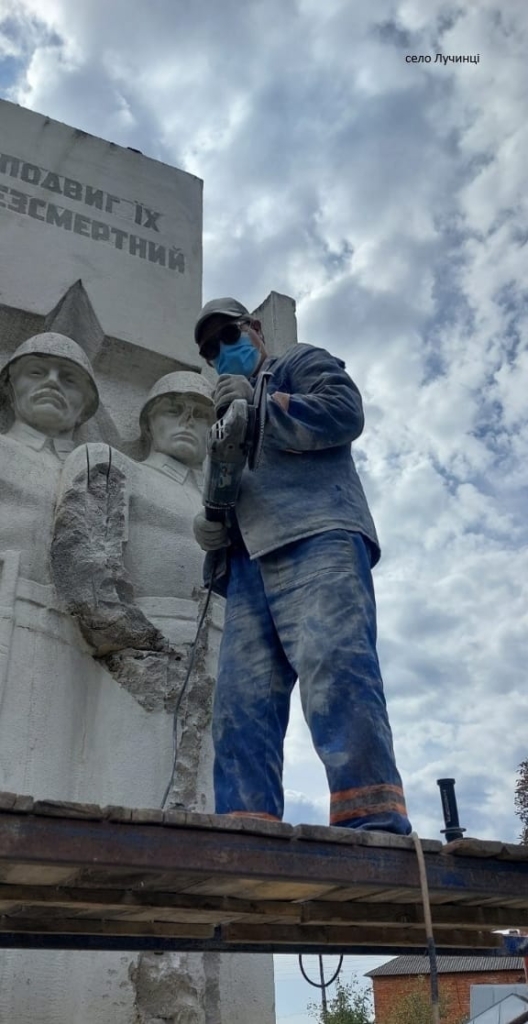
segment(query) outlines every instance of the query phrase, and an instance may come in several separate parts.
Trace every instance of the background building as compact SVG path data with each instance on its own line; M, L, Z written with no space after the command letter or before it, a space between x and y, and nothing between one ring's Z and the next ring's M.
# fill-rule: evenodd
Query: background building
M451 957L439 956L437 960L439 977L439 992L449 1006L449 1015L445 1024L457 1024L462 1019L466 1018L479 1007L483 1009L478 1000L472 1004L472 990L473 986L522 985L526 982L522 957ZM428 956L409 955L398 957L366 974L372 981L376 1024L386 1024L395 1005L412 992L420 978L429 978L430 969Z

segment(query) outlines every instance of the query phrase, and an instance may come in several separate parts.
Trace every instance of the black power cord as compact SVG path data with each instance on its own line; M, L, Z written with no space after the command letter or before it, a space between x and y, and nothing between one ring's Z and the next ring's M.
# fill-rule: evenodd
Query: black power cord
M176 769L178 747L177 740L178 712L190 678L194 663L198 640L203 626L210 602L215 575L215 565L213 564L210 581L208 587L203 609L198 624L196 634L189 653L189 661L185 678L173 714L173 763L170 778L163 796L161 804L161 809L163 809L174 780Z
M340 955L338 965L334 973L327 982L324 977L323 956L319 954L318 957L319 962L320 982L315 982L309 978L304 969L302 960L303 954L299 954L298 959L301 972L306 981L311 985L321 990L321 994L323 1014L323 1019L326 1020L327 1014L326 989L336 980L339 975L342 968L344 956Z

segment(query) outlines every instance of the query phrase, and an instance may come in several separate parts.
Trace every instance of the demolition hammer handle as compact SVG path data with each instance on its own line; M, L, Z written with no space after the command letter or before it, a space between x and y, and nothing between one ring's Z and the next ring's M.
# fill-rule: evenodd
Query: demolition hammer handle
M217 509L209 507L205 507L205 517L208 521L213 522L224 522L226 517L226 509Z
M443 813L446 828L441 830L445 835L447 842L463 838L463 834L467 829L460 827L455 790L455 779L451 778L445 778L436 780L440 790Z

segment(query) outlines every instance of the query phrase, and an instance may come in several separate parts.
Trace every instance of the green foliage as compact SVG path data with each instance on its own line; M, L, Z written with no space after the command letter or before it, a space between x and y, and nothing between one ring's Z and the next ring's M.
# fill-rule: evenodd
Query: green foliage
M517 779L514 802L516 813L520 819L522 826L522 830L519 838L521 843L528 844L528 760L523 760L518 767Z
M320 1003L309 1002L307 1009L309 1014L320 1024L369 1024L372 1020L372 1005L370 992L360 989L355 979L349 984L343 984L338 978L335 996L327 1001L327 1011L325 1015Z
M395 1004L387 1019L387 1024L434 1024L433 1012L431 1002L429 980L423 977L417 980L413 988ZM467 1017L454 1018L453 1013L448 1000L440 994L439 1005L440 1024L465 1024Z

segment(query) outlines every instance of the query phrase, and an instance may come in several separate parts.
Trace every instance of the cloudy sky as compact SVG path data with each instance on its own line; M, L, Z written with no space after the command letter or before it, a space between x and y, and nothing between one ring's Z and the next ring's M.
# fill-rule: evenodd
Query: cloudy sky
M528 529L526 523L528 209L525 184L528 159L528 15L524 0L470 0L457 4L436 0L378 0L371 4L337 0L133 0L0 0L0 90L5 98L204 178L204 297L232 293L253 308L272 290L292 295L297 303L300 340L325 347L342 357L364 396L367 424L355 452L385 552L375 575L379 607L380 652L397 755L413 824L422 836L438 837L443 824L436 778L455 776L461 821L470 835L515 840L519 830L513 800L517 764L528 755L527 720ZM328 791L296 706L287 743L288 820L326 822ZM478 62L435 61L436 54L480 57ZM430 61L405 61L410 55L430 57ZM304 1015L279 1018L299 1024Z

